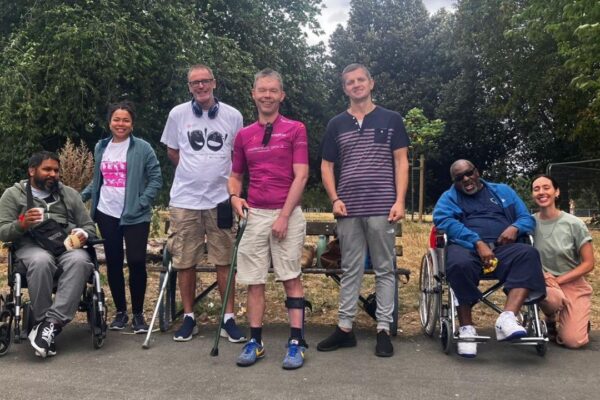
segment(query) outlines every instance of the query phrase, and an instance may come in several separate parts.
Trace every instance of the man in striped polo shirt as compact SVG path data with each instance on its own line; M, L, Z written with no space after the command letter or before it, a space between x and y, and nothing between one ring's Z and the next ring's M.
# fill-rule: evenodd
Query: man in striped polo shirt
M323 184L332 203L333 212L337 219L337 231L341 246L343 275L341 281L339 308L339 321L335 332L318 344L318 351L331 351L339 348L356 346L356 339L352 330L365 263L368 250L376 277L377 317L377 342L375 354L382 357L393 356L393 349L389 331L393 316L395 289L395 223L405 216L405 197L408 180L408 166L407 149L409 142L400 114L375 105L371 98L374 82L367 68L360 64L350 64L342 71L342 83L344 92L350 99L349 109L331 119L328 124L324 140L321 169ZM340 164L337 187L334 171L334 163Z

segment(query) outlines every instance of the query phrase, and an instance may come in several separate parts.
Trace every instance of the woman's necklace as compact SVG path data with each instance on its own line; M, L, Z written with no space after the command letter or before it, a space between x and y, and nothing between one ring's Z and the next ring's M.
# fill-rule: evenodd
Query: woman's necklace
M559 215L555 218L550 231L548 234L544 234L540 229L541 234L542 232L542 237L543 239L547 239L553 236L553 233L559 220L561 216L561 212L559 210L558 214ZM544 221L541 217L540 215L540 220L543 221Z

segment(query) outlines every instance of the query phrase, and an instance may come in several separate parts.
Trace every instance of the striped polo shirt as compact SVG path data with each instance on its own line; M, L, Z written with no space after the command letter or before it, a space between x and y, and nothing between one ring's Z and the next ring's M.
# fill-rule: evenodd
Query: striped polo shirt
M374 110L365 116L360 126L356 118L346 111L332 118L328 124L323 144L322 159L339 164L339 176L337 180L337 194L346 206L348 217L377 216L387 216L396 199L396 192L395 188L393 150L409 146L409 140L400 114L377 105Z

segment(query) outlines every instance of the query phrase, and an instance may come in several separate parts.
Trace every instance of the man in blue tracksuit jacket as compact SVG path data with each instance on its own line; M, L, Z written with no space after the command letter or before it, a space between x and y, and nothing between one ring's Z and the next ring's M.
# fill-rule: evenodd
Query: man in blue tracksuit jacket
M469 160L456 160L449 169L454 185L442 195L435 206L433 217L435 226L446 233L450 243L447 249L446 268L447 279L458 300L459 336L463 339L477 335L471 318L471 307L482 298L478 286L484 268L488 270L496 268L485 275L503 282L507 298L504 309L495 323L497 340L501 341L518 339L527 335L526 331L518 322L515 316L525 301L541 300L545 295L545 287L540 257L535 247L522 243L516 243L516 239L534 230L535 221L516 192L507 185L490 183L480 178L477 168ZM476 357L476 342L459 342L457 351L462 357Z

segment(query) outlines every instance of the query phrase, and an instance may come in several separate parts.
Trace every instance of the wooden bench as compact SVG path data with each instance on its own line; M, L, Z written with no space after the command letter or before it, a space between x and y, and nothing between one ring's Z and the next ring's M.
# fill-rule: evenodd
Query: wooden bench
M312 221L307 223L306 233L307 237L316 237L317 243L316 255L311 266L302 268L303 274L322 274L332 279L336 284L341 285L342 269L328 269L323 267L320 262L320 256L325 246L335 235L336 222L330 222ZM173 269L166 287L166 292L159 307L159 325L161 331L167 331L173 322L183 314L183 309L177 310L176 304L177 274ZM396 267L396 287L393 322L390 327L391 333L395 335L398 329L399 307L399 292L400 284L408 282L410 271L404 268ZM168 252L163 251L163 262L160 268L149 268L160 271L160 276L158 290L162 287L170 260ZM372 296L359 295L360 306L375 320L374 308L368 306L373 300ZM217 287L216 279L211 284L195 296L194 304L204 299ZM206 263L194 267L196 272L216 273L216 266ZM402 234L401 224L396 224L396 236L401 238ZM402 247L396 246L397 257L401 255ZM365 274L374 274L373 269L365 269ZM273 272L271 267L268 272Z

